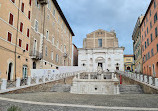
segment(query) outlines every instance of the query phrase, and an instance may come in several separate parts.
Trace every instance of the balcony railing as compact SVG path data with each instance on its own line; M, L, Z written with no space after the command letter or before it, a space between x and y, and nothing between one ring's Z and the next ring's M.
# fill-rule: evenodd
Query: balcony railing
M41 60L43 56L41 55L43 54L38 51L31 51L30 54L30 56L32 59Z
M38 0L38 2L42 5L46 5L48 2L48 0Z

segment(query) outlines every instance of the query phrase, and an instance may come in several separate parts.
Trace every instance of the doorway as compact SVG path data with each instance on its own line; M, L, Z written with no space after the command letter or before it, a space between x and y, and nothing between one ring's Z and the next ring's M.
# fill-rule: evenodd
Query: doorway
M130 67L128 65L127 70L130 71Z
M36 69L36 62L33 62L33 69Z
M99 65L102 69L103 67L103 63L98 63L98 67Z
M116 67L116 70L119 70L119 67Z
M27 66L25 64L23 67L23 79L26 78L27 78Z
M12 78L12 73L13 67L12 69L13 65L12 63L9 63L8 72L8 80L10 81Z

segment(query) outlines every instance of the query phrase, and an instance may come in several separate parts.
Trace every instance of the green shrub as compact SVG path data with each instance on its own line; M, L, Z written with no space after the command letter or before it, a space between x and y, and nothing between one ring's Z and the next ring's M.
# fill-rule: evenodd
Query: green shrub
M11 106L10 109L9 107L7 111L22 111L21 108L20 108L16 106Z

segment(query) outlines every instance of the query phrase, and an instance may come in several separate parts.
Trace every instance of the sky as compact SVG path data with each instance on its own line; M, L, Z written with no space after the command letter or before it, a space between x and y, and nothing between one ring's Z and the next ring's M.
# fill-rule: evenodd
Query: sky
M125 54L133 54L133 47L132 34L136 23L139 16L142 14L144 15L149 5L150 1L151 0L57 0L64 14L72 29L75 34L73 38L73 42L78 48L82 48L83 46L83 39L86 38L86 35L98 29L102 29L108 31L115 30L117 38L118 38L119 42L119 46L121 46L125 47L124 55Z

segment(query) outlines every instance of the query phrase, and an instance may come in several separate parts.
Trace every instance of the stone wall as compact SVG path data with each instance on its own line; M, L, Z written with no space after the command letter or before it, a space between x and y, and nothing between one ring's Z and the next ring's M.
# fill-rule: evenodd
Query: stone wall
M143 82L136 81L127 77L122 75L122 85L139 85L142 89L145 94L158 94L158 90L152 86L147 84L141 83ZM120 81L118 73L117 76L117 77Z
M72 84L72 81L74 77L73 75L72 77L70 77L63 79L59 80L46 83L41 84L28 87L16 90L8 92L2 93L5 94L13 94L26 93L41 92L49 92L53 86L53 85L58 84Z

